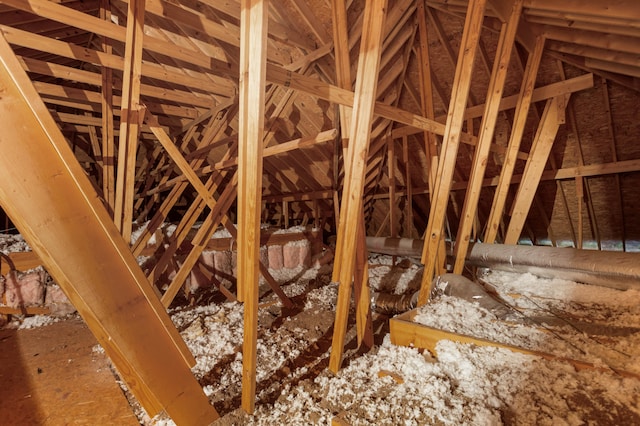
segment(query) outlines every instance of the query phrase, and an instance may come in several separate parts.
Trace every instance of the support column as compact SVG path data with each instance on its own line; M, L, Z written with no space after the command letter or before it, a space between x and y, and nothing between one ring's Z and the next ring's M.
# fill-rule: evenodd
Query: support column
M255 405L258 300L260 229L260 214L262 187L262 161L264 126L266 59L267 45L268 0L241 0L240 58L240 101L238 155L238 299L244 302L243 374L242 385L242 408L248 413L253 413Z
M502 217L515 165L531 102L538 69L544 48L545 41L543 37L539 37L536 41L534 49L529 56L522 81L520 92L518 96L512 128L505 158L496 189L488 222L484 240L485 243L493 243L495 241Z
M142 63L142 51L144 32L144 22L145 0L130 0L128 4L128 10L125 49L125 63L123 75L123 83L121 113L121 123L119 137L117 176L114 212L114 220L124 239L129 242L131 238L135 181L137 143L141 118L140 113L140 86Z
M487 96L477 144L475 148L471 171L460 220L457 237L455 243L455 260L453 272L460 275L463 271L471 230L475 220L486 166L489 159L489 149L493 141L493 137L499 111L499 106L502 96L508 68L514 44L522 7L522 0L514 0L508 23L503 23L496 52L496 56L491 74Z
M427 302L430 293L432 280L438 257L438 249L441 244L447 207L462 129L464 119L465 107L469 93L474 61L479 42L486 4L486 0L478 0L469 3L454 81L452 96L443 138L443 146L434 187L435 189L431 205L428 224L425 233L425 243L422 257L422 261L425 265L418 302L421 305Z
M537 130L514 203L510 222L507 231L504 244L517 244L532 203L559 127L565 120L565 110L569 94L551 99L547 103Z
M362 208L366 162L374 107L383 36L382 31L387 5L387 0L371 0L365 5L363 30L355 91L355 98L349 139L348 158L354 160L345 164L345 174L349 179L345 180L345 184L341 208L340 227L338 235L338 243L342 248L341 256L343 260L339 276L339 288L329 368L336 373L339 369L342 361L354 270L357 238L353 238L363 213Z

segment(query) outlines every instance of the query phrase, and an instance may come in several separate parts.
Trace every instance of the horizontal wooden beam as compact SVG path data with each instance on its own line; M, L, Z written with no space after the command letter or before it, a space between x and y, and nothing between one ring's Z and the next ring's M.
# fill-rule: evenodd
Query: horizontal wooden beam
M555 41L549 41L546 47L551 50L572 55L601 60L637 68L639 68L640 59L637 54L622 52L605 48L593 47L589 45L577 44Z
M124 58L117 55L98 51L60 40L50 38L4 25L0 25L0 30L11 44L45 52L121 71L124 71ZM215 76L205 73L190 70L188 74L176 68L144 61L142 65L142 74L147 77L170 83L190 87L202 92L203 84L206 80L206 91L199 96L213 94L230 97L235 96L235 89L229 85L218 84L212 80Z
M274 195L267 196L263 196L262 201L268 203L279 203L284 201L289 202L299 202L316 200L325 199L333 199L335 191L333 190L320 190L322 191L307 192L303 193Z
M640 160L627 160L623 161L604 163L562 168L555 170L547 170L542 173L541 181L566 180L573 180L577 177L594 177L615 174L640 172ZM498 185L499 176L483 179L483 187L494 187ZM467 181L453 183L452 187L452 191L456 191L465 190L468 185ZM414 188L412 190L412 194L416 195L429 193L428 188ZM386 199L390 196L387 191L378 193L373 197L376 199ZM522 180L522 174L514 175L510 182L512 184L519 184ZM396 196L405 196L407 192L396 188Z
M636 37L623 36L608 33L604 28L602 32L589 31L566 27L561 27L545 25L534 27L549 40L553 40L582 45L614 51L625 52L633 54L640 54L640 39Z
M640 23L640 9L636 0L597 1L585 2L581 0L565 0L561 1L553 0L525 0L524 5L525 9L551 11L562 13L575 13L583 15L588 15L596 17L603 17L633 20Z
M102 87L102 74L95 73L39 60L22 57L21 62L25 70L29 72L50 76L67 80L80 82L92 85L98 87ZM146 84L140 84L141 95L163 100L169 100L177 103L205 108L212 108L215 104L215 99L208 95L198 96L194 93L175 89L166 89Z
M275 155L286 153L293 150L307 148L315 145L321 143L335 140L337 133L337 129L331 129L320 133L315 136L299 138L286 142L281 143L264 148L263 154L263 158L266 158ZM219 170L230 167L237 166L239 158L235 157L218 162L211 166L203 168L203 172L206 173L214 169Z
M562 94L566 94L588 89L593 87L593 74L588 73L581 76L533 89L532 102L544 101ZM415 128L408 126L399 126L394 129L392 133L393 138L399 138L410 135L420 133L420 129ZM502 111L515 108L517 104L518 94L502 98L499 105L499 111ZM482 117L485 105L481 104L470 107L466 109L464 118L466 119ZM446 114L435 118L437 122L444 122L446 119Z
M563 357L544 352L524 348L512 345L443 330L413 322L418 310L413 310L390 319L390 326L391 342L396 345L421 348L427 350L435 356L437 356L436 345L441 340L450 340L455 342L477 346L505 348L515 352L538 356L548 360L565 362L571 364L576 370L593 370L611 374L615 373L625 377L640 378L637 373L606 367L601 367L591 363Z

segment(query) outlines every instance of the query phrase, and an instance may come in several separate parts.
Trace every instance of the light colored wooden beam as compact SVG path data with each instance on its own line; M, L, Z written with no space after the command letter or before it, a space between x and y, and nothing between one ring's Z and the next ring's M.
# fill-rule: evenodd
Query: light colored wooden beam
M396 220L397 220L396 213L396 168L397 160L395 152L395 140L388 136L387 141L387 165L389 185L389 215L388 213L389 233L390 237L394 238L398 236Z
M553 27L559 27L565 29L576 29L602 33L633 37L640 37L640 28L635 27L628 25L615 25L611 23L588 22L580 20L578 16L571 17L566 15L550 16L538 16L526 13L525 20L530 23L543 25Z
M226 186L215 207L213 207L191 241L192 249L183 261L177 272L161 299L164 306L168 308L186 279L189 275L196 264L201 254L206 248L209 241L227 212L237 194L237 187L234 181ZM171 257L170 262L175 261L175 258Z
M353 238L348 229L355 230L362 214L363 180L365 176L365 161L367 154L376 95L376 89L383 37L382 31L387 4L386 0L373 0L365 4L362 36L356 81L354 109L349 138L348 158L353 160L345 165L345 175L350 177L345 183L340 215L340 225L343 231L338 234L338 240L342 240L342 256L344 260L341 267L336 315L329 366L332 371L337 372L342 362L353 276L357 238Z
M347 9L346 0L332 0L332 11L334 56L336 67L336 82L337 86L343 89L351 91L352 84ZM344 105L339 105L339 114L342 156L344 166L352 161L346 156L353 151L347 151L348 140L350 128L351 108ZM332 280L338 281L342 264L342 240L336 242ZM337 222L336 227L337 233L344 232L344 228L345 224L340 224L339 217L339 203L336 207L336 218ZM342 182L347 182L349 178L345 175ZM340 167L337 162L334 167ZM336 190L336 200L339 194ZM334 184L338 185L338 181Z
M566 362L578 371L583 370L600 371L604 373L611 373L611 368L598 366L594 364L578 360L562 357L552 354L528 349L517 346L506 344L434 328L413 321L417 311L413 310L390 319L390 333L391 342L396 345L426 349L433 355L437 357L437 343L441 340L448 340L464 344L470 344L474 346L492 347L509 349L510 351L532 355L553 361ZM616 369L615 373L621 376L639 379L638 373Z
M507 151L500 174L499 180L495 192L484 238L484 242L491 243L495 241L503 213L516 161L516 155L519 149L530 106L533 96L533 88L535 83L539 65L541 60L545 42L544 38L540 37L536 40L534 50L530 53L522 80L521 88L519 93Z
M127 17L127 37L125 45L125 60L121 117L118 157L114 212L114 221L126 242L130 240L132 228L136 162L139 128L141 119L140 90L145 0L130 0Z
M433 102L433 76L431 70L431 61L428 42L427 19L427 12L423 3L418 1L417 16L418 14L419 50L417 56L420 64L419 68L420 82L420 103L423 115L430 119L435 119L435 112ZM438 148L438 141L435 133L423 131L426 162L427 183L429 188L430 202L433 201L431 195L433 194L436 177L437 167L439 161ZM443 272L446 254L444 244L444 239L442 239L436 264L442 266L437 273ZM412 198L410 194L412 189L410 173L410 165L408 161L408 151L406 155L405 165L407 173L407 185L408 200ZM411 226L409 230L411 235L413 228L413 212L411 209L410 220ZM403 137L403 147L407 152L407 137ZM409 204L413 210L412 202Z
M634 54L640 54L640 46L638 42L638 37L633 37L617 35L608 33L608 29L601 32L583 30L544 25L545 26L536 27L547 39L552 40L581 45L591 46L591 47Z
M532 89L531 102L538 102L552 98L561 94L570 93L591 88L593 87L593 74L585 74L580 76L544 86ZM397 126L391 135L395 138L420 133L421 129L409 126ZM510 109L516 108L520 94L506 97L502 98L499 105L499 111L504 111ZM485 109L485 104L481 104L466 108L464 119L477 118L481 117ZM443 122L446 120L446 114L435 118L436 121Z
M619 65L620 69L625 69L634 70L632 75L636 76L640 71L639 62L637 53L628 53L606 48L593 47L589 45L582 45L556 41L549 41L546 47L550 50L576 56L582 56L591 61L596 61L607 62Z
M366 230L363 216L358 226L356 238L357 238L356 257L354 272L354 297L356 309L356 337L359 349L362 351L371 349L374 345L373 324L371 309L371 300L369 282L368 251L366 245Z
M240 96L238 170L238 298L245 303L244 314L242 408L248 413L253 413L255 404L258 299L260 228L260 215L263 163L262 159L265 100L265 82L267 43L266 42L269 2L265 0L241 0L240 57Z
M424 236L425 243L422 257L422 261L425 265L418 301L420 305L426 303L430 294L433 275L436 268L437 253L443 236L445 218L462 129L463 119L472 77L473 65L480 37L480 33L486 5L486 0L470 2L465 22L455 75L453 89L443 141L441 156L439 162L427 227Z
M124 70L125 59L115 54L110 50L102 52L94 50L71 43L32 33L0 24L0 29L5 35L11 44L54 54L63 57L102 66L109 69ZM210 74L190 70L189 74L185 74L182 70L163 64L163 65L146 62L142 64L142 75L169 83L179 82L180 85L190 87L202 91L203 81L210 80ZM212 81L207 81L207 92L227 97L233 97L235 90L229 86L222 86ZM143 94L146 90L153 90L152 86L143 86ZM196 91L192 95L198 97L205 95Z
M596 17L605 17L616 18L640 21L640 10L635 0L598 1L586 3L580 0L566 0L559 2L552 0L525 0L524 7L528 9L534 10L553 11L561 13L568 13L572 12L584 15L590 15Z
M195 361L145 278L126 242L122 238L63 137L4 38L0 36L0 90L3 94L0 100L0 115L4 124L0 142L4 155L0 157L2 180L0 201L53 277L63 288L124 378L132 392L151 415L163 409L178 423L193 424L208 424L218 416L188 368ZM14 143L27 138L30 144ZM50 226L53 219L59 226Z
M103 162L102 181L103 197L109 213L113 216L113 210L115 203L115 145L114 130L113 75L113 71L106 67L102 69L101 114L102 124L101 128L102 132L102 158ZM110 20L110 13L109 0L101 0L100 9L100 18L106 20ZM112 44L108 38L103 37L101 42L104 53L108 54L112 54Z
M466 192L455 244L455 258L453 272L457 274L462 274L472 228L478 212L478 206L484 175L489 158L489 149L493 141L494 132L499 112L498 106L502 97L509 64L515 40L522 7L522 0L514 0L507 22L503 24L498 43L492 72L487 93L485 110L480 127L480 131L472 163L468 187Z
M603 96L606 109L607 121L610 138L611 154L613 162L617 162L618 160L617 150L616 133L614 129L614 124L611 110L611 106L608 83L606 79L602 79ZM621 187L621 182L620 175L616 174L614 178L616 183L617 203L619 208L619 212L618 216L621 230L621 239L623 251L626 251L625 213L624 204Z
M547 160L560 125L565 122L565 110L568 99L565 95L548 101L544 111L533 142L529 159L527 161L521 182L514 201L511 217L505 238L504 244L517 244L531 206Z

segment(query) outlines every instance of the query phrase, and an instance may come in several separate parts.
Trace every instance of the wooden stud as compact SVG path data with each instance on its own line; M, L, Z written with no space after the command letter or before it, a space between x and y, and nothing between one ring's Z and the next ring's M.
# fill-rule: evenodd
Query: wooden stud
M598 248L601 249L600 244L600 235L598 225L596 220L594 207L590 189L589 180L587 177L581 177L579 185L576 179L576 190L578 195L579 229L579 247L583 248L583 236L584 226L582 214L583 212L583 202L587 207L587 212L590 226L598 243ZM574 106L570 103L567 106L567 119L570 127L576 139L577 157L579 167L584 165L584 156L582 148L582 139L577 124ZM566 75L562 61L557 61L559 71L561 78L565 79Z
M498 106L502 96L508 68L520 18L522 7L522 0L514 0L508 22L502 25L493 68L487 92L487 96L477 144L474 153L469 180L469 185L466 192L455 244L455 258L453 272L457 274L462 274L469 242L470 232L477 215L482 183L489 158L489 149L493 141L494 131L498 116Z
M426 302L431 291L432 278L436 267L437 252L443 237L443 232L446 212L462 129L465 107L472 77L473 64L478 45L483 18L487 0L480 0L474 2L470 2L464 27L458 62L454 79L454 86L445 131L441 156L434 188L433 201L431 205L428 224L424 236L425 241L422 260L425 265L418 302L421 306Z
M111 68L107 67L102 67L102 96L101 100L102 110L102 152L103 168L102 177L103 197L109 213L113 216L113 210L115 203L115 148L114 133L113 102L113 73ZM100 13L100 18L106 20L110 20L110 0L101 0ZM102 48L105 53L111 54L113 49L111 42L108 37L102 37Z
M584 194L584 187L583 182L584 182L582 177L576 177L575 183L576 187L576 194L578 206L578 229L577 244L576 248L581 249L583 248L583 239L584 223L583 216Z
M418 56L421 66L419 67L420 79L420 102L423 114L428 118L435 119L435 111L433 103L433 76L431 72L431 62L429 50L427 24L427 12L423 3L419 1L417 10L418 20L419 44L420 48ZM438 140L433 132L423 132L424 139L425 153L427 164L427 180L430 197L430 202L433 202L433 194L436 177L437 165L439 161L438 148ZM441 239L436 265L441 265L437 273L444 273L446 252L444 239ZM408 157L405 167L409 168ZM429 16L433 19L429 11Z
M130 0L128 4L128 13L125 49L125 60L121 116L116 188L114 210L114 221L126 241L130 241L133 217L134 187L136 163L137 142L139 129L140 113L140 87L144 20L145 0Z
M336 67L336 83L338 87L348 90L352 88L351 66L348 41L349 37L347 13L347 8L345 0L332 0L332 17L333 27L334 52ZM346 164L352 162L347 156L348 135L350 130L351 108L344 105L339 105L339 112L342 158L344 163L345 173L347 172ZM336 244L332 277L333 281L338 281L342 264L342 240L338 240ZM334 200L336 219L338 222L336 228L337 233L345 232L344 223L339 222L339 217L340 206ZM339 163L336 161L334 166L338 172ZM345 175L342 182L347 182L349 177ZM336 190L335 194L336 200L339 195ZM337 147L336 154L339 153ZM334 184L338 185L337 180Z
M525 70L517 103L511 132L506 155L502 167L497 187L495 192L484 238L484 243L491 243L495 242L499 226L501 222L505 205L515 166L516 154L519 149L529 109L532 99L532 95L538 69L544 48L545 39L540 37L536 41L534 50L530 53Z
M253 413L255 405L256 375L257 325L260 230L260 214L262 179L262 161L265 97L266 40L269 2L265 0L241 0L240 52L240 99L238 165L238 299L244 302L243 374L242 385L242 408L248 413Z
M349 181L345 180L345 191L342 199L340 225L344 231L338 234L338 241L342 240L342 256L344 260L341 265L336 315L329 366L332 371L337 372L342 362L353 276L356 248L356 240L345 231L350 227L352 231L360 219L362 212L363 180L365 173L365 167L374 106L383 35L382 30L387 4L386 0L373 0L366 3L364 13L364 24L362 36L353 110L353 120L351 124L348 150L354 152L347 157L354 160L345 165L345 176L349 176Z
M567 99L564 97L548 100L533 142L529 158L525 167L522 179L515 198L511 217L505 238L504 244L516 244L522 231L547 160L559 127L565 120L565 110Z
M414 227L413 218L413 189L409 156L408 143L408 137L402 137L403 162L405 169L406 202L405 209L405 216L406 222L404 234L409 238L413 238L413 231Z
M607 113L607 120L610 138L612 159L613 163L618 161L616 145L616 137L613 120L611 112L611 105L609 95L608 83L606 79L602 79L603 95ZM625 217L624 204L621 189L621 182L620 175L616 174L615 177L617 198L619 209L619 213L621 233L621 239L623 251L627 251L626 246Z
M593 87L593 74L588 73L574 78L561 81L533 89L531 96L531 102L537 102L549 99L562 94L575 92ZM397 126L394 130L392 134L394 138L398 138L422 132L422 129L410 126ZM516 108L520 94L502 98L499 107L500 111ZM484 112L485 104L481 104L466 108L465 114L465 120L471 118L480 118ZM436 121L441 122L446 120L446 115L435 117ZM462 142L473 145L470 140L466 142L463 138ZM493 152L505 152L498 148ZM527 159L525 153L521 159ZM441 134L436 131L435 134Z
M387 137L387 159L388 167L387 165L389 185L389 212L388 216L389 230L390 237L394 238L398 237L396 220L397 222L396 211L396 167L397 159L395 153L395 140L390 137Z
M364 350L368 350L372 348L374 343L373 328L373 323L371 309L371 300L369 287L368 270L368 253L366 245L366 231L364 221L364 217L360 221L357 232L356 263L354 270L354 296L356 308L356 330L357 342L360 349Z

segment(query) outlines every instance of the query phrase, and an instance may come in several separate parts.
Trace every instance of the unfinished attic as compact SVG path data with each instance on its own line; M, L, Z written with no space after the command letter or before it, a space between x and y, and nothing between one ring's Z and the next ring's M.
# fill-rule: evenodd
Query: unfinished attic
M0 423L5 424L299 424L371 425L420 424L640 424L640 4L635 0L230 0L0 0L0 382Z

